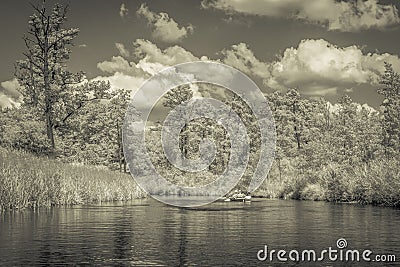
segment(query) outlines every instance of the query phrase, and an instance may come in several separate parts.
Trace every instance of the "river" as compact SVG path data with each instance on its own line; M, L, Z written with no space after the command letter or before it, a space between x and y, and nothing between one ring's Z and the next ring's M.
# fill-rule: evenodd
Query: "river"
M330 247L336 248L336 241L340 238L346 239L348 249L371 250L374 254L394 254L400 265L400 210L390 208L321 202L254 199L251 203L231 202L217 202L198 208L187 209L168 206L151 199L145 199L129 202L84 206L58 207L0 213L0 266L63 265L67 263L74 265L139 266L265 266L288 265L343 266L346 262L327 260L317 262L299 264L290 260L281 264L277 259L261 261L256 254L267 246L269 250L296 250L313 249L317 251ZM351 265L365 266L365 262L358 262ZM388 266L381 262L375 266Z

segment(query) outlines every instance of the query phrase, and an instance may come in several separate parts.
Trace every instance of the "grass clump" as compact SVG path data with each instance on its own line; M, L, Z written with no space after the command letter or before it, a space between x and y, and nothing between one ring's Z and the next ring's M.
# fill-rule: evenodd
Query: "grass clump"
M114 201L122 201L145 197L144 193L135 182L130 175L92 166L67 164L50 159L37 157L25 152L8 150L0 147L0 210L57 205L84 204Z

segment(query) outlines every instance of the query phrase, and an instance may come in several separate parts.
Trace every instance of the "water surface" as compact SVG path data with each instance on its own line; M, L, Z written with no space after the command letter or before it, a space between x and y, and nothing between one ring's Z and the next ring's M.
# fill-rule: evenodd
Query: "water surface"
M259 261L256 253L266 245L272 249L284 249L288 251L292 249L315 249L319 251L330 246L335 247L337 238L346 238L349 248L362 249L369 249L377 253L389 253L397 255L397 263L400 263L400 210L389 208L319 202L268 200L256 199L252 203L218 202L202 207L189 209L168 206L151 199L128 202L86 206L60 207L4 213L0 215L0 264L5 266L22 265L62 265L69 263L73 265L182 266L273 266L278 262ZM313 264L317 266L341 266L345 263L327 262ZM389 266L382 263L376 266ZM295 263L285 265L300 265Z

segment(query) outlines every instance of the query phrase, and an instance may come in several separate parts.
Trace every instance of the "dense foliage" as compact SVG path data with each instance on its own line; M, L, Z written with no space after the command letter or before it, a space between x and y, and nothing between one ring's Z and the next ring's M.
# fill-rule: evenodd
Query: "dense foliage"
M276 122L277 139L277 154L275 162L268 179L259 193L275 197L337 201L355 201L380 205L400 206L400 174L399 169L400 163L399 130L400 106L399 75L395 73L390 65L386 63L386 70L381 79L381 87L377 90L384 98L381 109L377 111L367 106L356 103L347 95L340 97L337 104L333 106L323 99L311 100L301 98L297 90L290 90L285 94L278 92L267 96L272 107Z

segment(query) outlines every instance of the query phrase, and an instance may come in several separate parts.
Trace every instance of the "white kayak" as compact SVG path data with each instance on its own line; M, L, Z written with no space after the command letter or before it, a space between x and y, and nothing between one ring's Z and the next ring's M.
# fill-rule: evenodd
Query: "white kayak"
M226 197L222 197L218 200L221 201L227 202L234 201L239 201L246 202L244 201L248 202L251 201L251 195L246 195L242 196L236 196Z

